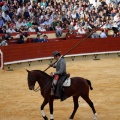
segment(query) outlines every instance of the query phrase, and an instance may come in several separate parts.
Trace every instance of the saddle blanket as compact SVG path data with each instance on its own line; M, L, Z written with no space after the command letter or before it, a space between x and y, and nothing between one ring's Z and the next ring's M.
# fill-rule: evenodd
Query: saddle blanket
M63 86L65 87L69 87L71 84L71 80L72 79L68 78L64 81Z

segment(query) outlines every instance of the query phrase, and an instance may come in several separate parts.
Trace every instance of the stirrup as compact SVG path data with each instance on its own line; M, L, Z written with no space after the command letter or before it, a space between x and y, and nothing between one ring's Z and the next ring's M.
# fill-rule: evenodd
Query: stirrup
M50 95L54 95L54 90L55 89L51 88L51 92Z

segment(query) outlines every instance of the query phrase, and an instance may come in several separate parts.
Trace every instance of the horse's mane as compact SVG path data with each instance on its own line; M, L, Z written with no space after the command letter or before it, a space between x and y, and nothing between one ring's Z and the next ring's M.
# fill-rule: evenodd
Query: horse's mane
M48 77L51 78L52 78L50 75L45 72L41 70L32 70L34 71L42 73L43 75Z

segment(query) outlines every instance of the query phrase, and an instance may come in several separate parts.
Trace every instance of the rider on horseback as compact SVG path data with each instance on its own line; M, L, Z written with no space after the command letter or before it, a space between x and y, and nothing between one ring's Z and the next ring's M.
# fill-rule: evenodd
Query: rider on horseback
M54 65L50 65L51 67L56 68L56 72L53 73L52 71L51 76L55 77L54 78L52 83L51 94L52 95L54 95L55 88L57 83L60 77L61 78L63 78L59 80L61 81L59 81L60 87L59 85L57 86L60 92L61 90L61 86L63 83L65 79L66 75L66 62L63 57L62 58L60 52L56 51L54 53L53 51L53 56L56 61L57 59L57 61ZM57 93L57 90L56 91Z

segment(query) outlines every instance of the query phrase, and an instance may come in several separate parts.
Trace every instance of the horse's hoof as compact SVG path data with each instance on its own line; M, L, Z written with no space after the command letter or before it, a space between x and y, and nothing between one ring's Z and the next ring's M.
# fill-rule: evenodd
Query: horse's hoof
M46 116L42 118L44 118L44 120L48 120L48 118Z

